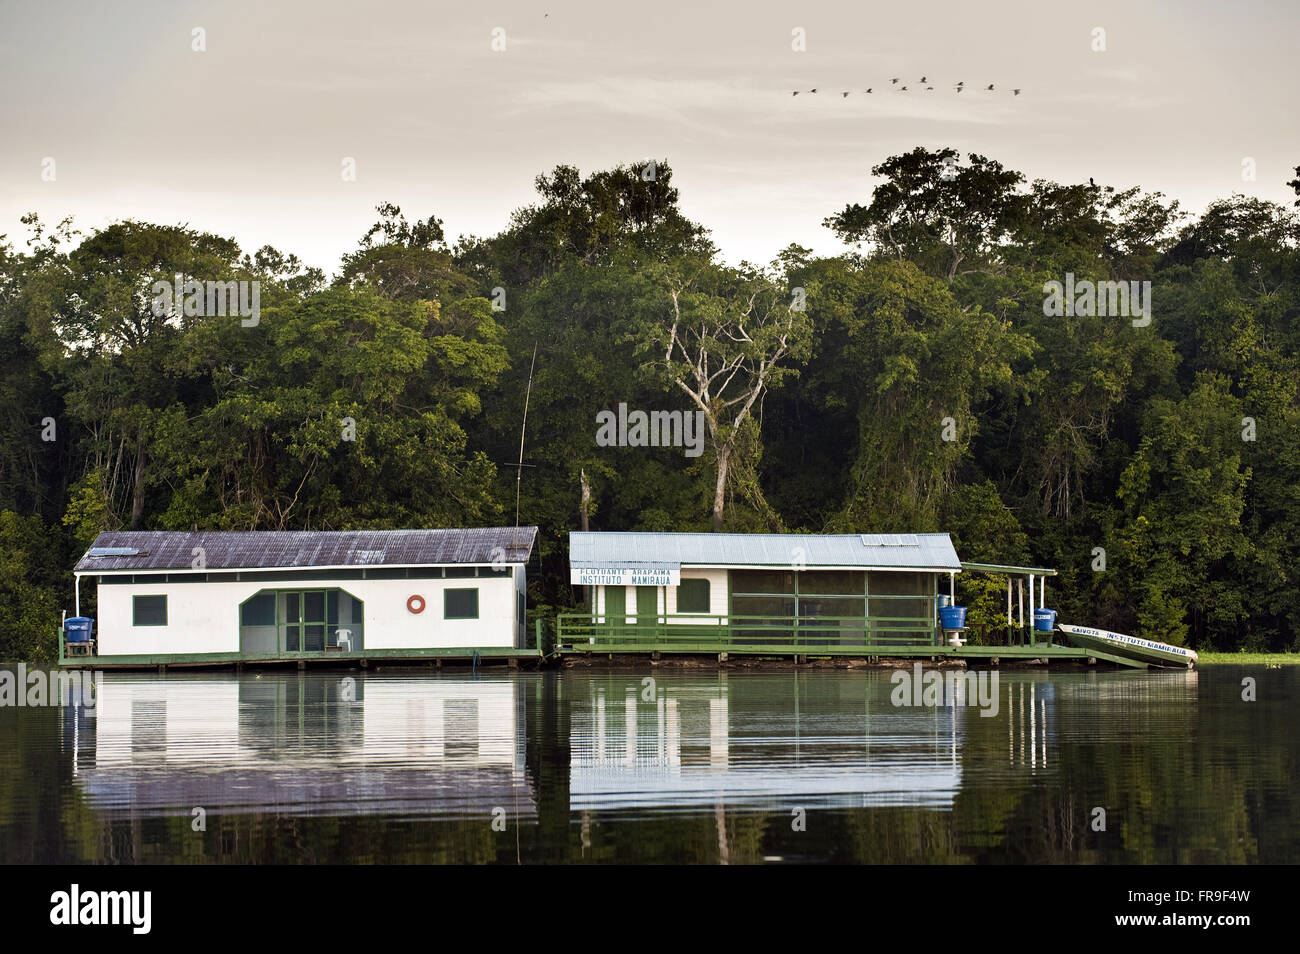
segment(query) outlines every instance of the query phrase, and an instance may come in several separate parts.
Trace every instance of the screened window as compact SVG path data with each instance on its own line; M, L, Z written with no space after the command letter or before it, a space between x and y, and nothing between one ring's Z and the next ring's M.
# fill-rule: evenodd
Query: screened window
M869 595L873 597L884 596L932 596L934 591L934 574L900 571L872 571L869 580Z
M804 571L798 574L797 584L800 596L818 594L849 596L859 596L863 594L867 576L861 571Z
M270 592L263 592L252 597L241 606L241 626L272 626L276 624L275 594Z
M734 594L786 594L793 595L795 591L795 575L792 571L776 570L732 570L732 590Z
M706 579L682 579L676 593L677 609L678 613L708 613L710 609L710 581Z
M133 626L167 626L167 597L163 595L133 596Z
M735 596L732 601L732 611L736 616L745 617L761 617L784 618L795 616L795 600L793 596L789 597L778 596L774 597L755 597Z
M445 568L445 575L449 578L474 578L477 574L477 568L472 566L450 566Z
M478 588L456 588L444 590L444 619L477 619L479 614Z

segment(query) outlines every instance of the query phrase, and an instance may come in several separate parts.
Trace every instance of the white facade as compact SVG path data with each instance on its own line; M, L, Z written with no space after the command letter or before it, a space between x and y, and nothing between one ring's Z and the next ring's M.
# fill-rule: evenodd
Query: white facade
M178 581L174 582L99 583L96 622L97 653L108 656L241 653L240 605L262 590L281 591L339 589L362 601L363 644L365 651L437 648L523 648L525 635L521 595L526 591L524 566L516 564L509 571L468 578L370 579L323 578L314 572L310 578L259 580L256 571L239 571L246 578L237 582ZM444 619L444 590L471 588L478 590L478 615L472 619ZM166 625L134 625L133 599L137 596L166 596ZM425 603L422 612L413 612L407 602L418 595Z
M679 615L676 586L656 586L656 613L670 624L686 624L717 623L724 626L727 622L728 606L728 570L724 568L700 568L683 566L680 571L680 580L705 579L709 581L709 608L707 614L693 614ZM621 621L628 625L636 624L636 592L638 587L624 585L626 618ZM614 587L602 586L597 587L595 609L600 623L606 623L607 591ZM618 618L609 622L619 623ZM702 617L719 617L714 619Z

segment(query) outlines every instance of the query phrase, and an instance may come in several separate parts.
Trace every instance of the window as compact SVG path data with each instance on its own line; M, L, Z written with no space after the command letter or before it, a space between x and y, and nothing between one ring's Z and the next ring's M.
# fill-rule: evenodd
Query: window
M708 613L710 609L710 582L706 579L682 579L676 591L677 609L678 613Z
M133 596L133 626L167 626L167 597L163 595Z
M478 588L458 588L444 590L444 619L477 619L479 614L478 597Z
M732 590L734 594L776 594L793 595L795 591L795 575L792 571L772 570L732 570Z
M252 597L241 606L241 626L275 626L276 621L275 593L264 591Z
M477 574L477 568L472 566L450 566L445 568L445 575L449 578L474 578Z

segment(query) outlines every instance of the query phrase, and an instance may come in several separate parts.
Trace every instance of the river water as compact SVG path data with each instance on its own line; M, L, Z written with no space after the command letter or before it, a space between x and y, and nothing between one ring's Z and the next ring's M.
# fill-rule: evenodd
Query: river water
M334 863L770 863L815 861L885 863L1291 863L1300 862L1300 745L1296 732L1300 668L1216 666L1193 672L1005 672L948 697L925 696L920 672L817 670L677 670L647 665L643 671L328 672L102 674L83 706L0 706L0 861L7 863Z

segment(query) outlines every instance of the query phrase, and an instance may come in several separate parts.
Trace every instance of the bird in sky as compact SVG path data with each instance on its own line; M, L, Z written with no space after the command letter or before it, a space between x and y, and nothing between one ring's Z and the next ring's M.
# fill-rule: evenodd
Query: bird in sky
M898 92L911 92L911 87L907 85L897 85L902 81L898 76L890 79L891 86L895 87ZM795 90L791 92L791 96L798 96L802 93L815 94L819 92L819 88L815 87L805 91ZM965 81L958 81L952 87L959 94L965 91L966 85ZM917 88L927 92L934 92L936 87L929 85L922 85ZM991 83L982 88L987 92L993 92L997 90L995 84ZM1010 91L1017 97L1023 92L1023 88L1012 88ZM874 87L869 87L861 91L866 94L874 94ZM845 90L841 92L841 98L847 98L853 91ZM921 84L927 84L929 78L923 76L920 81Z

